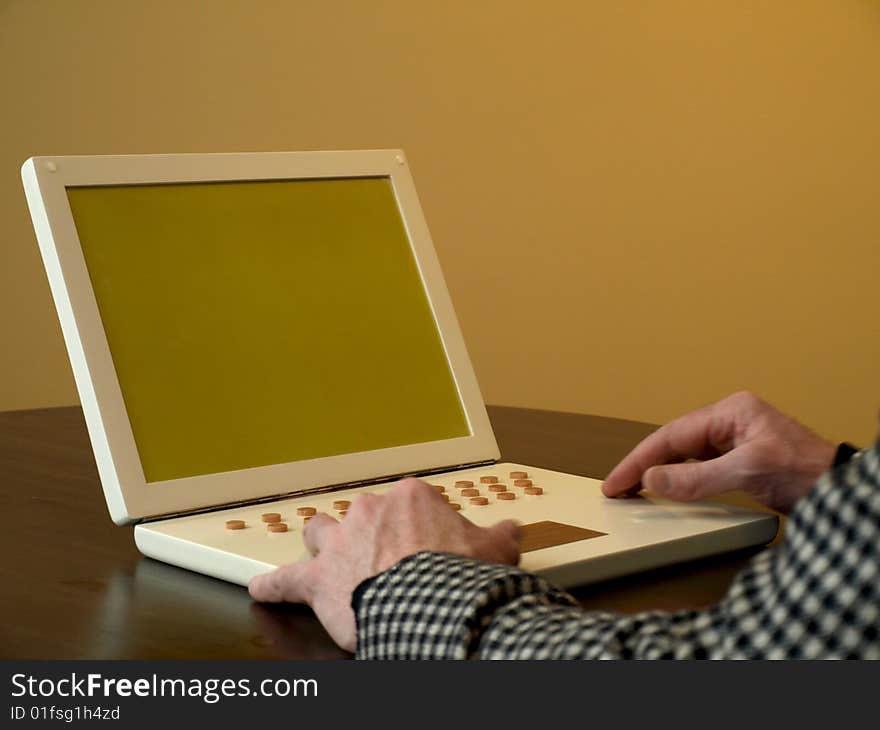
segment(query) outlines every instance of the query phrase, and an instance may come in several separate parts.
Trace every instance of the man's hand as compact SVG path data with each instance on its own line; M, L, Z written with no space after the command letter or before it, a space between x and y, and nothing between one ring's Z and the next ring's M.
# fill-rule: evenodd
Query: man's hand
M344 649L354 651L356 644L355 618L350 604L354 589L364 580L388 569L405 557L423 551L448 552L488 561L516 565L519 560L519 527L508 519L489 528L478 527L452 510L434 488L416 479L405 479L384 496L366 494L355 497L342 523L325 514L314 515L304 529L304 543L313 556L311 560L290 564L251 580L248 591L257 601L306 603L312 606L319 619L335 641Z
M769 508L787 513L799 498L809 492L818 476L831 467L837 447L750 393L742 392L692 412L667 424L641 442L610 474L603 485L605 496L614 497L632 493L643 487L660 496L685 501L702 499L728 490L743 489ZM688 458L701 461L684 463Z

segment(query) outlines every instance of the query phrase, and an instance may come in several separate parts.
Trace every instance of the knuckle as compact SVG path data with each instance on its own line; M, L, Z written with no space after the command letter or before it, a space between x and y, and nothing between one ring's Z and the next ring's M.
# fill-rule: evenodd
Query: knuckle
M414 497L424 493L427 488L427 484L419 479L413 477L409 477L401 480L397 485L396 490L399 494L409 497Z
M688 501L694 499L698 488L698 482L696 476L697 467L695 466L691 468L680 468L670 475L668 481L669 485L668 496L684 501Z
M731 403L737 407L747 411L755 410L763 405L763 400L750 390L742 390L733 394L730 398Z
M683 501L690 501L696 499L697 495L697 488L695 483L689 480L685 480L674 487L670 494Z
M356 515L363 514L374 514L378 507L379 496L371 493L363 493L355 496L349 509L349 516L352 512Z

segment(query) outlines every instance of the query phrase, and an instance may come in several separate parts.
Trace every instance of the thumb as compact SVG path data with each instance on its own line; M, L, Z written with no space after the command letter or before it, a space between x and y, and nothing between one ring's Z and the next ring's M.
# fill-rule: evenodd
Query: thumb
M742 478L737 467L739 456L735 450L716 458L705 461L670 464L654 466L647 470L642 479L643 486L659 496L681 501L694 501L742 487Z
M501 537L512 540L518 544L520 543L522 530L519 522L511 519L507 519L493 525L490 529L494 531Z
M507 563L515 565L518 563L520 554L520 545L522 534L522 530L518 522L508 519L500 522L488 528L492 537L492 541L501 553L501 561Z

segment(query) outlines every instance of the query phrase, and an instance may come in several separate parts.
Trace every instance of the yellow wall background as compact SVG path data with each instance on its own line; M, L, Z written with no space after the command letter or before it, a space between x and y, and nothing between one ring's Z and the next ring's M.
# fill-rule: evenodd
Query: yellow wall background
M487 402L583 412L657 422L741 388L751 388L831 437L865 442L875 434L880 339L880 3L868 0L575 2L367 0L228 1L166 0L0 0L0 251L0 410L74 404L77 397L20 185L19 166L30 155L403 147L406 151Z

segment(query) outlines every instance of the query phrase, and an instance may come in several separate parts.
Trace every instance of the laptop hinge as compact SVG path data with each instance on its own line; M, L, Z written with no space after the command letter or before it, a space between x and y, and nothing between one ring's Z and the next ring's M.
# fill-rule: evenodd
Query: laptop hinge
M342 490L373 485L410 477L422 478L441 473L447 473L491 465L498 462L492 459L451 466L440 467L424 471L393 474L366 480L354 481L333 485L317 487L248 500L237 501L177 512L171 512L147 517L137 521L138 524L224 510L273 502L283 499L327 493Z

